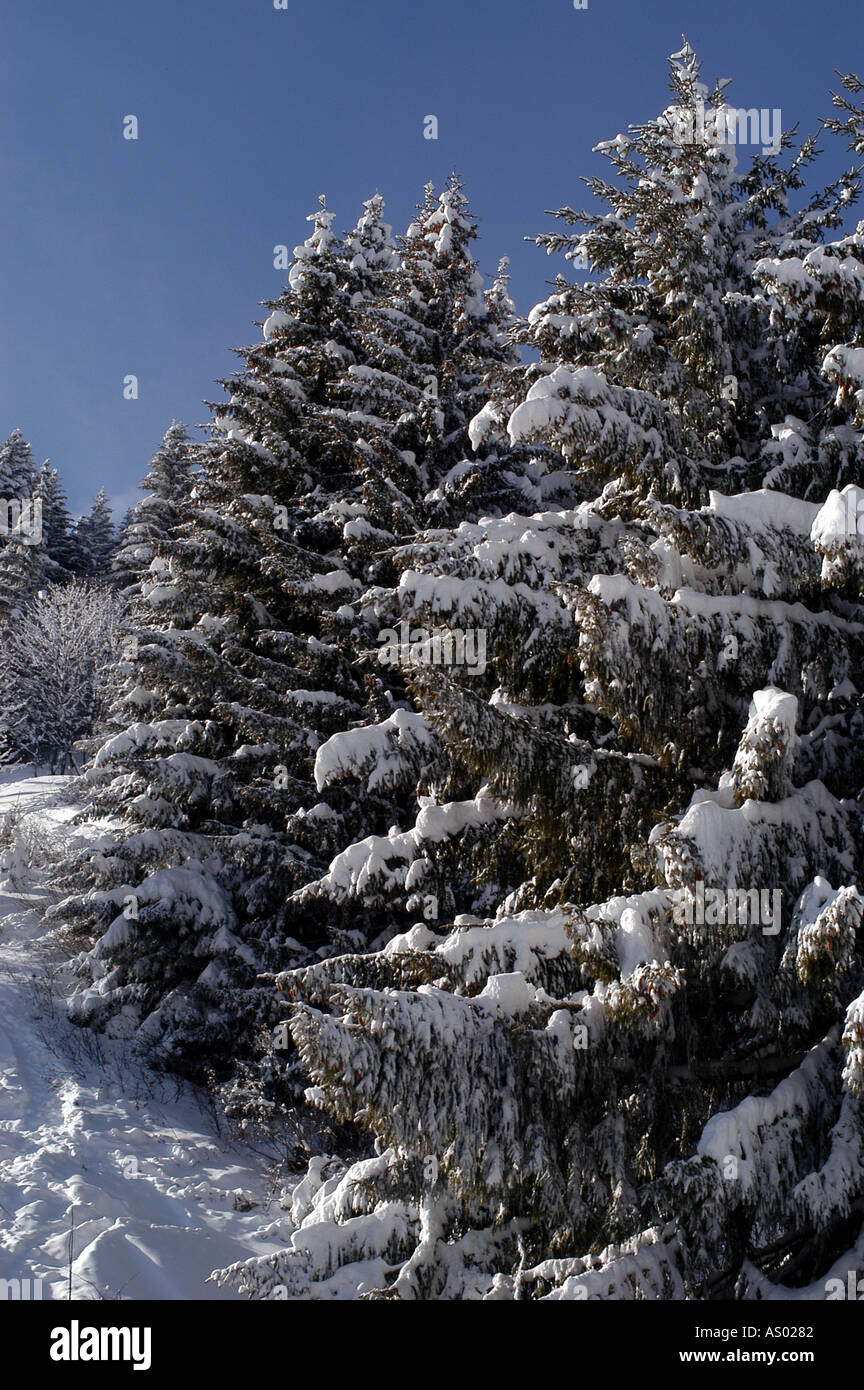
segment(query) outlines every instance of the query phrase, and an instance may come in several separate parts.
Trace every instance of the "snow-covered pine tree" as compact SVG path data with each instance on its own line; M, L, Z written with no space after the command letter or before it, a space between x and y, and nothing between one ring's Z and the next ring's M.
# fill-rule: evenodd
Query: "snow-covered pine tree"
M345 442L323 421L328 385L351 359L344 257L323 198L309 239L297 248L287 287L264 324L262 341L243 351L244 366L225 385L229 400L214 408L213 438L199 449L200 469L182 528L157 546L144 599L146 619L131 633L116 717L120 731L98 752L90 773L96 809L109 808L127 824L83 878L88 890L60 905L58 916L97 942L79 961L86 984L72 1002L73 1017L152 1042L160 1059L198 1074L228 1069L252 1047L256 1028L275 1014L257 980L271 960L304 959L304 949L284 928L284 904L308 857L285 832L286 818L307 797L304 773L321 729L359 711L359 691L348 661L317 632L316 606L352 584L333 554L339 535L293 524L309 493L323 499L348 470Z
M496 514L519 499L544 497L540 448L530 459L497 437L473 454L467 432L470 417L501 375L513 371L519 358L509 335L515 321L505 262L486 296L471 248L477 230L456 175L437 198L430 185L404 240L401 266L380 301L372 303L361 317L360 328L371 365L351 369L339 389L354 393L364 432L361 501L344 530L351 543L345 564L365 583L361 593L335 615L355 647L373 653L384 632L403 617L398 580L400 569L417 544L414 528L456 514L473 516L478 509ZM448 758L426 720L416 709L398 662L374 663L371 674L379 716L374 724L337 732L319 749L315 765L316 786L331 798L339 788L358 806L391 790L400 816L366 824L365 849L352 846L324 877L298 891L294 898L301 911L319 910L332 921L351 920L361 905L356 895L342 892L338 879L372 858L375 871L364 871L362 903L386 935L398 929L407 900L414 908L421 900L411 891L393 895L393 881L404 879L404 845L394 848L392 828L433 789L438 793L452 782ZM475 812L473 805L456 811L465 818L460 828L489 823L488 805ZM559 471L550 475L552 496L571 486ZM333 834L328 843L342 851L349 843ZM426 910L435 911L430 893L424 899Z
M360 362L349 367L335 389L335 397L361 429L355 498L342 501L351 572L380 579L391 570L387 551L398 541L412 536L430 517L442 515L441 501L469 469L468 423L486 399L485 379L492 370L518 360L503 331L511 308L501 280L492 287L488 301L482 293L483 280L471 250L478 231L460 180L454 172L439 196L427 184L424 201L408 228L397 257L388 238L379 254L391 256L378 293L356 307ZM355 235L378 230L379 209L372 199ZM381 555L380 566L369 568L369 560Z
M600 278L557 292L530 316L542 354L508 420L509 438L561 452L588 499L579 508L467 527L426 544L425 569L402 575L400 590L413 617L431 611L489 626L490 670L484 681L417 668L414 683L428 720L479 782L473 811L521 828L522 883L503 877L501 856L486 858L506 895L493 915L481 902L490 877L475 873L479 916L459 915L445 934L420 922L376 955L329 960L283 977L282 992L295 1001L291 1027L313 1083L308 1097L337 1119L360 1121L374 1138L374 1155L357 1164L316 1162L295 1194L290 1250L217 1275L256 1295L463 1299L759 1296L766 1283L814 1281L856 1240L864 1195L862 894L859 738L863 624L856 516L861 481L857 370L863 261L858 236L821 244L857 188L854 175L793 213L788 203L815 148L807 141L786 171L760 155L743 175L724 139L682 140L707 97L691 49L672 58L673 107L606 146L626 188L608 191L613 214L581 218L588 230L555 246L585 252ZM466 802L424 806L414 829L345 849L329 870L329 892L397 899L447 867L438 847L467 823ZM798 459L805 449L822 468L816 489Z
M517 360L504 335L503 275L484 300L481 276L471 251L477 228L458 177L454 173L439 196L430 185L396 252L378 194L364 205L364 215L348 239L354 361L329 390L331 427L353 440L352 476L324 507L316 490L308 499L319 508L303 525L335 524L340 529L340 563L354 582L354 592L337 594L323 620L323 629L339 646L364 687L366 702L362 714L320 740L311 769L319 798L300 807L287 826L300 845L325 863L356 834L378 837L414 804L417 784L442 769L441 744L414 709L400 670L380 666L374 646L395 609L393 547L439 510L439 485L466 472L467 425L486 395L484 384L493 369ZM302 936L314 922L327 951L366 948L371 937L392 935L400 918L381 920L374 903L348 903L345 913L298 888L285 906L291 931ZM303 882L320 878L310 857Z
M50 581L61 582L67 579L75 572L77 552L72 534L72 524L65 492L57 470L46 461L39 470L35 485L35 494L41 501L42 546L45 563L45 577Z
M396 589L367 596L379 618L483 633L490 648L485 678L470 677L454 710L452 688L422 701L444 730L462 731L448 740L499 795L479 808L463 762L438 788L420 787L421 796L454 801L454 830L425 848L423 826L443 822L422 810L415 826L346 850L304 898L419 906L419 881L454 912L486 910L498 893L523 884L521 901L539 901L551 886L566 895L571 881L597 895L635 882L628 845L646 836L659 811L679 803L708 768L717 775L733 752L752 690L771 674L770 662L754 651L785 645L785 616L765 607L757 627L742 618L741 645L751 640L749 688L740 689L739 633L718 610L712 626L722 633L717 667L706 648L701 614L669 602L645 614L637 638L626 629L611 659L590 656L604 585L619 610L647 592L652 605L657 575L669 600L696 569L720 567L724 576L696 582L716 594L739 563L755 565L750 594L794 601L819 587L817 556L799 533L813 517L793 506L776 530L760 498L739 507L711 502L711 490L773 481L787 431L765 422L785 418L792 398L814 414L826 403L825 383L813 365L813 328L780 323L762 287L769 253L818 246L823 227L836 224L856 181L851 174L792 213L788 202L816 148L808 139L786 167L760 156L748 172L739 171L734 148L720 140L680 145L674 133L694 127L708 95L689 45L671 62L673 104L658 119L602 145L624 185L591 183L614 214L559 212L565 222L586 222L589 232L537 238L546 249L598 265L603 275L557 292L531 313L529 342L541 360L522 370L524 400L511 399L506 423L500 391L471 424L475 443L506 430L513 447L538 454L542 516L506 516L415 539L396 554L403 569ZM568 811L560 800L593 747L600 764ZM801 646L831 647L827 628L809 622L795 629ZM326 782L352 774L345 758L319 755ZM661 496L710 504L696 522ZM562 459L573 481L566 512L552 500L563 488ZM683 660L704 676L682 684L677 673ZM523 808L516 822L499 808L513 798ZM709 110L728 111L719 88L708 99ZM615 723L626 726L634 747L615 737ZM638 640L637 685L627 685ZM571 503L586 494L597 499L589 510ZM603 688L586 700L584 677ZM757 534L724 518L756 522ZM503 378L512 391L515 375L505 363ZM594 350L604 371L587 364Z
M185 518L194 479L194 459L187 428L180 422L173 421L166 432L160 447L152 458L148 472L140 486L147 494L130 509L120 530L120 539L111 566L113 576L121 593L131 600L140 597L156 554L169 555L171 541Z
M44 575L43 556L38 546L14 531L8 537L0 550L0 626L4 627L19 619L30 598L37 592Z
M440 526L475 520L483 516L500 517L510 512L572 504L577 498L574 475L560 469L561 458L535 443L530 446L512 442L507 433L507 421L525 380L518 347L530 343L530 326L518 315L509 293L509 257L501 258L495 279L484 295L491 320L490 335L497 349L485 354L486 368L480 376L485 403L469 424L468 442L460 461L430 495L430 523Z
M117 536L105 488L101 487L98 492L88 513L81 516L75 524L74 539L79 574L86 578L103 578L110 572L112 559L117 546Z
M22 509L25 502L32 498L37 476L30 445L24 438L20 429L14 429L0 447L0 497L6 501L17 499Z
M39 517L34 505L36 498L37 476L30 446L19 429L14 429L0 447L0 601L0 625L5 625L20 615L26 602L37 589L44 575L43 555L38 525Z
M367 943L367 914L354 912L341 926L292 897L293 887L320 876L336 848L405 814L405 785L412 789L435 741L406 708L398 674L393 696L373 658L357 660L381 625L351 607L370 579L368 543L372 491L386 483L383 518L392 536L406 530L391 477L407 468L413 507L463 447L486 355L501 351L467 246L474 232L455 181L440 200L428 197L428 226L397 259L377 196L343 245L334 235L325 203L313 217L313 234L297 251L285 294L270 306L263 342L244 351L246 367L226 384L230 402L218 407L213 441L200 449L201 466L185 527L153 557L145 597L153 621L136 633L120 698L122 731L100 751L91 773L99 808L124 814L130 833L98 859L97 883L59 912L91 932L109 928L80 966L91 981L74 1006L78 1017L151 1036L169 1061L201 1070L213 1061L228 1070L261 1045L256 1026L282 1017L257 975L338 943L357 949ZM338 785L323 801L312 775L317 748L336 732L354 733L371 723L370 744L398 740L402 774L360 799ZM445 409L420 388L432 368L440 372ZM134 927L118 916L118 905L131 893L137 901ZM374 377L376 415L367 393Z

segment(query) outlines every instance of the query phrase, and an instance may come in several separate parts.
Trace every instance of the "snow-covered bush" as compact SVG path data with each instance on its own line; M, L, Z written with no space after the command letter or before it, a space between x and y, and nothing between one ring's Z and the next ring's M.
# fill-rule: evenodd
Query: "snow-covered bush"
M81 742L102 730L117 690L117 669L122 653L125 605L112 590L77 582L65 586L53 585L39 592L6 627L0 651L0 702L4 758L8 762L31 762L36 770L60 773L77 770L82 760Z

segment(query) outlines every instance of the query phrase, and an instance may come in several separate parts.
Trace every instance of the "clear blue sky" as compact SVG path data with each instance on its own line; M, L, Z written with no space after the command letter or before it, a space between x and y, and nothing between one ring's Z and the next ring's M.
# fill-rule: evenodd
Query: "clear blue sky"
M40 461L47 455L61 469L74 509L84 508L102 481L114 497L128 500L172 416L196 425L208 417L202 400L222 397L214 379L234 369L232 349L257 338L258 301L278 295L285 275L273 268L273 246L300 242L319 192L326 192L341 229L354 224L363 199L379 187L396 231L403 230L427 180L440 183L455 164L481 224L480 266L489 276L503 253L512 256L514 298L523 311L539 300L559 264L521 239L545 227L544 209L585 202L578 176L606 169L590 147L636 121L653 118L666 103L666 58L685 33L704 60L703 78L734 77L728 98L737 106L781 107L784 125L810 130L829 110L835 68L864 70L864 8L859 0L735 0L706 5L688 0L593 0L580 12L568 0L291 0L283 12L269 0L0 0L0 342L0 437L20 425ZM833 136L818 167L826 179L847 161ZM131 113L140 121L138 141L122 139L122 120ZM139 400L123 400L123 377L139 376ZM439 119L439 140L423 139L423 117Z

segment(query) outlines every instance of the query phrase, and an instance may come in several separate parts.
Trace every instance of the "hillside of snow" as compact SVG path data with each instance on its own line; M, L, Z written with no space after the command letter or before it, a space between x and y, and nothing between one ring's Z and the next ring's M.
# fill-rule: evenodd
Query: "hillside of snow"
M233 1142L221 1132L212 1112L193 1090L171 1078L155 1075L122 1044L69 1025L57 993L67 965L38 909L48 901L48 890L30 882L22 887L14 853L5 853L0 868L0 1279L42 1280L43 1296L58 1299L72 1299L232 1299L237 1295L206 1281L211 1269L283 1247L290 1221L279 1205L280 1189L267 1174L273 1155ZM49 836L79 842L95 829L70 825L77 808L68 802L65 777L20 778L0 783L0 826L11 812L19 813L18 842Z

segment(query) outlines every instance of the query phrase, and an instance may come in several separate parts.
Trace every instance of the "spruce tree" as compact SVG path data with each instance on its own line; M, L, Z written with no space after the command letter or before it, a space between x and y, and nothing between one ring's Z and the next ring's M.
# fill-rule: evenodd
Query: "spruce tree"
M23 535L13 531L0 549L0 626L15 622L22 614L28 602L37 591L44 578L43 557L38 547Z
M345 499L352 512L346 528L352 572L380 581L392 573L389 552L397 542L411 538L424 523L442 515L439 499L468 468L468 423L486 399L485 379L493 369L515 359L501 326L508 310L501 285L494 286L488 303L482 292L483 281L471 250L478 231L459 178L453 173L439 196L430 184L402 241L400 256L389 265L378 295L358 306L358 349L363 361L350 367L335 387L334 397L361 426L355 502ZM367 564L375 555L382 557L378 566Z
M74 539L79 574L87 578L102 578L109 573L117 542L117 537L105 488L101 487L98 492L88 513L79 518L74 528Z
M483 363L500 348L467 245L475 232L455 181L438 200L429 194L420 232L410 231L399 258L376 196L346 240L337 239L323 198L309 239L297 249L288 284L263 325L263 341L243 350L243 369L225 383L228 402L215 406L212 439L197 451L200 468L184 525L157 542L143 596L149 618L130 634L129 655L115 712L119 732L99 751L90 774L97 810L123 815L127 829L93 869L84 867L90 890L59 907L58 916L100 939L78 962L86 982L73 1004L75 1017L152 1039L162 1059L200 1075L211 1066L228 1076L249 1058L265 1078L281 1069L263 1028L282 1018L278 1003L259 979L264 972L368 943L371 914L353 912L342 921L299 900L294 890L323 873L335 849L404 815L414 784L436 741L409 710L402 680L385 681L370 645L383 621L363 596L376 575L376 525L389 539L413 533L413 513L465 444ZM323 795L315 765L318 748L339 733L399 745L403 775L360 799L339 786ZM130 927L117 911L129 894L138 915ZM424 395L426 377L438 373L439 397Z
M312 914L326 924L333 943L348 943L358 922L364 923L365 943L401 931L406 903L437 912L429 895L381 893L399 862L391 828L414 817L429 788L440 789L450 778L450 760L431 726L419 710L398 662L384 664L381 640L401 617L399 575L406 551L416 543L416 527L443 516L445 507L473 514L482 487L459 486L487 462L485 450L473 458L467 430L495 370L510 368L517 356L501 326L511 313L504 269L486 297L471 249L477 229L458 178L454 174L438 197L430 186L402 242L401 261L384 283L380 296L361 307L357 333L368 364L350 368L335 387L338 399L353 398L359 429L356 491L336 504L344 518L344 564L359 584L333 616L334 627L352 652L355 668L363 672L368 696L363 718L321 740L313 768L316 786L330 806L351 806L363 839L344 836L351 823L345 814L327 819L328 874L309 873L288 904L301 920ZM330 892L334 867L348 846L347 860L375 862L372 874L363 871L365 894ZM507 450L499 447L491 455L486 481Z
M27 601L37 589L44 576L44 552L42 548L42 529L37 506L37 476L30 446L19 429L14 429L0 447L0 499L2 534L0 538L0 626L13 621L20 616Z
M382 861L379 841L347 850L324 879L304 894L346 903L393 865L386 892L400 909L419 900L401 881L424 876L429 897L440 890L454 911L474 911L498 889L522 886L520 901L539 900L561 877L561 854L576 854L564 877L597 894L634 882L628 843L647 834L657 813L693 786L701 755L717 743L710 766L718 773L734 749L752 689L774 672L769 652L787 650L785 613L765 607L757 624L719 609L711 624L719 639L717 666L705 648L700 614L670 601L708 547L713 564L732 533L729 570L760 555L749 592L793 602L819 588L815 555L799 534L802 518L792 507L780 528L746 525L755 505L694 521L661 497L708 503L715 484L727 492L776 479L778 432L764 421L783 417L793 393L816 415L827 399L812 367L813 327L780 322L763 290L769 250L819 249L823 226L836 224L856 181L850 175L790 215L787 201L816 150L808 139L786 167L759 157L751 171L739 173L733 148L718 141L680 146L674 138L683 114L700 112L708 94L689 45L671 62L672 105L656 120L602 145L625 188L591 182L616 215L560 211L560 220L586 223L588 232L539 237L543 248L588 259L605 273L581 286L564 286L531 313L528 340L541 359L522 370L524 400L511 400L505 427L512 447L544 452L549 478L573 477L569 502L594 491L595 507L465 523L443 542L434 532L416 538L396 554L403 568L395 591L373 596L390 620L483 631L494 658L481 697L474 677L457 694L468 759L502 796L530 807L517 820L484 807L478 822L425 848L421 817ZM610 608L627 611L660 576L667 601L642 615L636 684L628 686L633 659L627 627L611 656L590 650L604 606L596 600L603 574L622 576ZM843 659L817 618L790 614L803 664L820 663L819 697L845 677ZM599 765L573 810L562 815L557 796L596 748ZM436 791L468 806L478 791L459 758ZM504 398L494 393L471 427L475 440L500 435ZM444 690L436 712L442 727L453 727L452 693ZM664 568L666 543L685 554L681 569ZM704 674L682 686L676 674L682 659ZM636 750L614 737L616 720L636 736ZM508 717L541 706L527 726ZM719 87L710 98L711 109L726 110ZM518 377L506 364L501 376L513 390ZM741 663L754 684L740 691ZM625 348L652 340L651 353ZM605 370L586 364L592 350ZM373 881L361 866L375 859Z
M54 581L61 582L68 579L75 571L77 554L72 534L72 525L65 493L57 470L47 462L41 466L35 485L35 495L41 500L42 512L42 543L46 566L46 577Z
M129 510L120 528L120 539L111 566L114 578L121 592L130 600L141 596L152 562L158 553L167 554L173 539L185 517L194 480L194 457L186 427L182 423L172 422L165 434L160 449L154 454L147 474L140 485L147 495Z
M560 213L588 230L539 238L548 249L586 256L598 278L557 289L529 318L540 361L510 380L509 440L557 453L584 499L579 506L471 523L419 542L398 593L412 621L435 613L488 628L489 670L480 676L416 665L410 679L424 720L446 742L461 798L425 797L414 826L346 847L309 893L388 911L424 886L449 905L452 925L418 920L377 954L336 958L288 973L279 982L310 1082L309 1098L333 1118L370 1131L370 1157L312 1169L297 1200L289 1250L217 1274L250 1294L430 1299L760 1297L771 1285L811 1283L855 1240L864 1193L862 1043L861 760L862 601L857 508L861 488L860 235L824 243L858 188L854 174L790 212L816 145L807 140L788 163L758 155L744 174L726 142L680 140L705 109L724 109L724 91L706 92L689 45L671 60L672 107L604 147L624 187L593 183L615 215ZM503 393L477 427L501 429ZM365 774L387 780L384 745ZM325 747L320 756L335 771L351 762Z
M305 770L317 726L357 709L357 688L347 661L316 633L316 607L349 580L332 554L334 535L293 523L308 493L322 494L346 467L345 448L321 420L327 385L353 356L345 321L350 309L341 250L323 199L308 240L296 250L288 286L263 325L263 340L243 351L244 367L225 384L228 401L215 407L211 439L199 450L200 474L180 530L157 539L144 601L146 619L131 629L116 718L120 730L97 754L90 774L99 807L124 815L126 829L103 856L86 894L60 906L60 916L100 939L79 963L87 985L73 1000L73 1016L152 1041L159 1059L199 1075L231 1067L272 1010L257 981L273 950L277 960L303 959L303 947L281 928L285 902L307 857L285 832L286 817L306 794ZM100 982L103 960L111 960L110 989ZM134 920L123 918L123 899L134 897Z
M0 496L6 501L17 499L23 509L24 502L32 498L36 482L36 470L29 443L25 440L20 429L14 429L0 447Z

